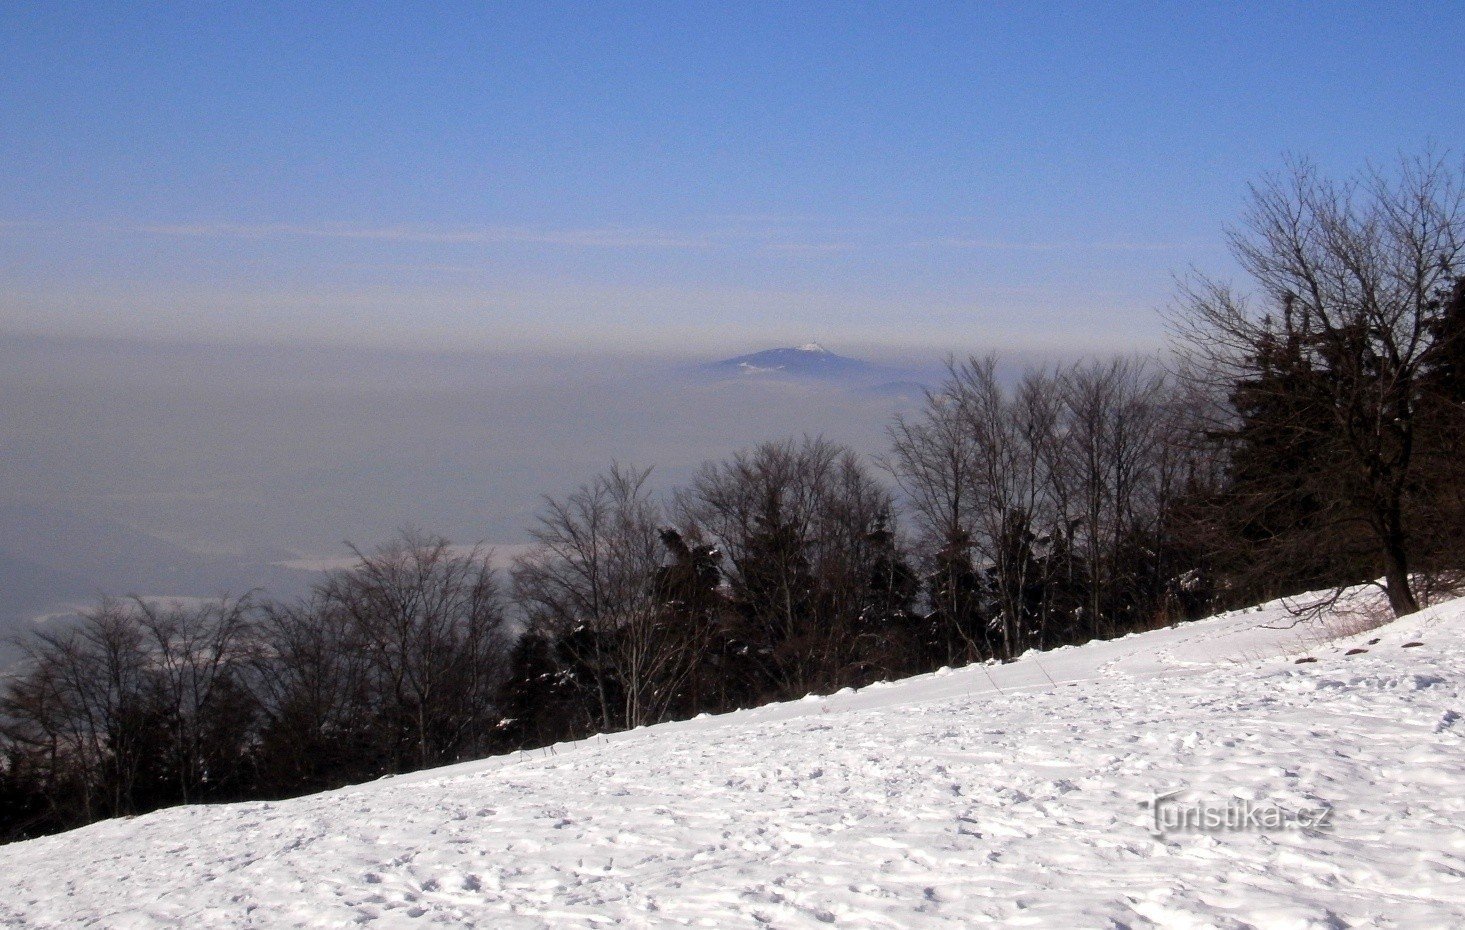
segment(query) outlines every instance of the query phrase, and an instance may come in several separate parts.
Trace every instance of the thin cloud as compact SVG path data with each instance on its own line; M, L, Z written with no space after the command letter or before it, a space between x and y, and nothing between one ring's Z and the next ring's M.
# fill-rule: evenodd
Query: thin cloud
M1051 242L948 237L909 243L912 248L923 248L938 247L975 250L1040 252L1055 251L1148 252L1177 251L1194 248L1196 243L1177 242L1109 241L1087 242L1074 241L1064 242Z
M851 251L856 248L853 244L840 242L819 243L809 242L771 242L764 245L766 250L794 254L831 254Z
M652 231L614 228L553 230L513 227L438 229L403 226L369 227L337 225L207 223L203 224L149 224L132 227L126 231L152 235L209 238L308 238L409 243L482 245L531 244L594 248L637 248L702 249L711 245L705 238L680 236Z
M824 231L820 237L800 237L797 230L778 227L734 227L694 233L677 233L644 228L613 227L560 229L510 226L472 227L424 227L405 225L368 226L332 223L316 224L280 223L192 222L123 224L96 222L79 223L0 220L0 236L27 231L63 232L70 230L109 236L147 236L204 239L277 240L306 239L407 244L485 246L512 245L536 245L583 249L601 249L693 251L737 247L754 247L776 252L814 254L844 252L857 248L853 243L835 238L839 231Z

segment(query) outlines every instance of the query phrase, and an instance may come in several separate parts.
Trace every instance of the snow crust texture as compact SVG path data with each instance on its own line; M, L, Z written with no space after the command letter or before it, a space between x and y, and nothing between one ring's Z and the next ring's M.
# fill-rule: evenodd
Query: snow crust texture
M9 927L751 927L1049 927L1304 928L1465 926L1465 601L1454 601L1372 631L1321 644L1316 626L1273 630L1292 621L1277 605L1116 640L719 717L657 727L543 752L476 762L285 802L179 808L0 848L0 924ZM1179 787L1194 799L1335 808L1330 830L1152 834L1148 798Z

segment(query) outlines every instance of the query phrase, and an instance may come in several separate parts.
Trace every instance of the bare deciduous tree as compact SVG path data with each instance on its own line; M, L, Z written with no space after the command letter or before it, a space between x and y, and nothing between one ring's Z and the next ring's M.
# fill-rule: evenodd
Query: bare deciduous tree
M763 681L764 693L795 697L817 687L838 687L857 674L862 596L868 585L873 556L868 539L882 519L889 522L894 508L889 494L847 448L820 439L766 443L723 462L706 464L677 502L683 521L712 537L726 556L732 596L742 617L742 636Z
M1311 533L1337 548L1361 542L1382 574L1389 602L1396 616L1420 606L1409 576L1419 543L1421 434L1418 430L1425 371L1437 341L1444 298L1458 276L1465 235L1465 188L1460 169L1435 156L1404 160L1396 172L1371 171L1347 183L1328 180L1306 161L1253 187L1243 227L1230 235L1233 255L1257 285L1252 297L1221 281L1198 276L1184 285L1173 321L1190 377L1210 388L1212 431L1235 442L1250 427L1258 468L1235 488L1239 506L1258 510L1289 501L1308 512L1308 522L1273 526L1257 542L1259 556L1276 559L1296 552L1299 533Z
M265 790L287 792L346 783L353 778L378 774L370 664L364 645L345 613L326 599L316 596L302 604L267 604L259 623L251 679L261 706L261 754L267 767L260 775Z
M1061 386L1064 408L1060 482L1068 485L1075 550L1081 554L1086 576L1086 612L1095 632L1116 633L1120 622L1110 588L1124 581L1116 564L1125 537L1146 529L1147 522L1158 517L1157 499L1160 455L1169 438L1161 431L1166 422L1162 407L1163 377L1135 359L1116 359L1077 365L1062 374Z
M506 646L502 597L488 555L476 548L465 554L456 553L446 540L409 530L369 554L356 550L358 566L332 574L318 590L319 607L343 616L371 666L374 709L397 743L391 751L398 766L421 767L473 756L486 746L495 689L500 681Z
M219 600L193 605L135 600L107 600L64 629L38 631L27 641L27 657L18 676L8 683L0 705L4 736L27 753L58 825L151 809L165 803L185 802L223 790L242 761L248 727L231 725L252 712L252 701L235 676L235 667L245 649L254 607L249 598Z
M661 534L662 512L647 488L649 472L616 466L563 499L549 498L532 534L538 547L514 565L514 593L533 630L551 638L568 657L576 673L588 676L597 718L589 723L604 731L665 720L696 661L696 644L687 638L691 631L673 628L659 598L656 581L664 553Z

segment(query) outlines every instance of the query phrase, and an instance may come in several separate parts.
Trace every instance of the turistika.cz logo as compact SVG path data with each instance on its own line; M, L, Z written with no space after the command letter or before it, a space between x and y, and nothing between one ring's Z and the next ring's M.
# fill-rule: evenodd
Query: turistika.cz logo
M1288 808L1272 801L1252 801L1240 798L1229 798L1223 803L1183 800L1189 789L1179 788L1153 795L1139 805L1151 812L1150 835L1159 837L1174 833L1276 832L1290 830L1329 830L1332 826L1333 808L1327 805L1305 808Z

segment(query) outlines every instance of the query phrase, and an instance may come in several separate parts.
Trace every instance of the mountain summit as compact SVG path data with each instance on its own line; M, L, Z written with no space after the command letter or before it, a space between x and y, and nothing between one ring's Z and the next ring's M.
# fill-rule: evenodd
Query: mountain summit
M869 362L839 355L825 348L816 341L796 347L774 348L722 360L705 366L705 370L715 374L758 377L837 379L859 376L868 376L876 371L876 366Z

